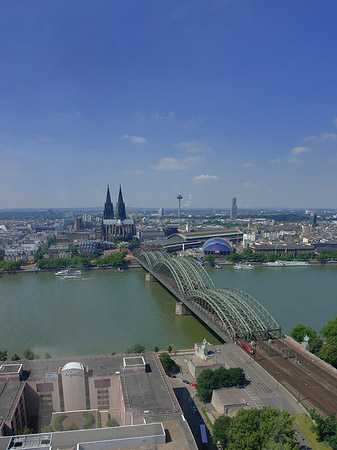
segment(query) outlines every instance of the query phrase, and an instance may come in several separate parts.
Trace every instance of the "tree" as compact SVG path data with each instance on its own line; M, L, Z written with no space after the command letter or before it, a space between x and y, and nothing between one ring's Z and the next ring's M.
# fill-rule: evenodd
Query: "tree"
M337 368L337 337L335 338L328 338L324 345L321 348L318 354L319 357L329 364L330 364L334 367Z
M328 339L333 337L337 337L337 315L336 317L328 322L328 324L323 327L321 331L322 335L326 337Z
M6 361L8 359L7 356L8 351L7 350L1 351L0 349L0 361Z
M319 441L326 441L330 445L333 450L337 450L337 420L336 415L332 413L328 414L325 418L313 409L310 414L315 423L312 427L312 431L316 433Z
M20 435L24 435L31 434L33 433L33 429L28 427L29 426L25 426L24 428L18 431L19 436Z
M33 351L29 348L24 351L24 359L29 360L33 360L35 359L35 355Z
M197 379L197 386L196 388L199 399L204 402L210 402L212 395L212 391L215 389L240 385L244 383L245 379L245 375L244 371L240 368L236 368L226 369L222 367L213 371L210 369L206 369L202 371Z
M46 351L44 359L45 358L46 359L50 359L51 357L51 355L47 352Z
M223 448L226 448L228 441L227 435L232 422L231 418L225 415L221 415L218 419L215 420L212 431L213 433L213 442L215 443L220 442Z
M213 255L207 255L205 258L205 260L208 264L213 265L215 261L215 256Z
M11 358L12 361L16 361L22 359L15 353Z
M122 243L122 237L120 236L115 236L114 240L114 244L116 245L120 243L121 241Z
M109 416L111 415L109 413L108 419L106 423L107 427L112 427L119 426L119 422L113 417Z
M290 336L298 342L301 343L306 335L308 336L310 342L310 339L316 337L316 331L309 327L302 324L299 324L294 327L293 328L290 334Z
M173 351L173 344L172 346L171 344L167 346L167 352L170 353Z
M140 244L140 240L136 237L134 237L130 242L132 249L133 249L137 248Z
M219 441L225 449L232 450L258 450L262 449L269 450L294 450L298 448L294 434L293 423L294 419L286 411L282 411L268 407L264 407L261 409L249 409L251 410L240 409L234 418L230 418L225 416L225 418L221 417L215 421L214 426L215 432L214 437L215 441Z
M155 346L153 350L154 352L158 353L160 350L158 346Z
M129 347L126 351L126 353L144 353L145 351L145 347L143 345L139 344L136 344L130 348Z
M171 359L168 353L164 353L160 354L159 358L164 369L166 374L170 374L171 372L176 371L178 367L174 360Z

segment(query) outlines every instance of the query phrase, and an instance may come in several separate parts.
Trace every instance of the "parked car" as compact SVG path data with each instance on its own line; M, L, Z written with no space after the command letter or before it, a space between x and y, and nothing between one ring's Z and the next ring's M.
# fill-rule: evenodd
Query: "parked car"
M197 384L194 382L188 384L191 386L194 386L194 388Z

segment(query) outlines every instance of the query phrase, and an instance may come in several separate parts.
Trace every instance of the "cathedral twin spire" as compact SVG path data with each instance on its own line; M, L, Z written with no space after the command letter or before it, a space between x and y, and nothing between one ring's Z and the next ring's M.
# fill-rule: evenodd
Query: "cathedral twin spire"
M122 194L121 185L120 186L118 200L116 206L116 218L121 220L125 220L126 218L126 214L125 203L124 203ZM111 201L110 191L109 188L109 184L107 187L107 194L104 209L103 219L114 219L114 216L113 205Z

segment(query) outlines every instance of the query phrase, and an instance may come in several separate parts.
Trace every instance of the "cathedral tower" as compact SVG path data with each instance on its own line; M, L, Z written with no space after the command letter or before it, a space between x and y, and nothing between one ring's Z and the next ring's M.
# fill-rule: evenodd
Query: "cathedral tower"
M107 193L106 200L105 204L104 209L103 219L113 219L114 217L113 205L111 201L109 186L108 184L107 189Z
M116 218L121 220L122 221L126 219L126 216L125 203L124 203L121 189L121 185L120 184L118 200L116 206Z

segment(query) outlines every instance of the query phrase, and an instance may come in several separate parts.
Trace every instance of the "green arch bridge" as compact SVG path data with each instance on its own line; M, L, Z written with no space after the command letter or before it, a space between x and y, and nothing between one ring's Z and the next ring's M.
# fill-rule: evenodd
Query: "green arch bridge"
M267 310L255 299L243 291L236 289L216 289L213 282L203 267L194 258L173 258L168 253L161 251L142 251L138 256L138 260L142 267L156 279L180 301L220 337L225 341L232 340L237 337L249 340L259 338L266 339L280 336L281 328Z

